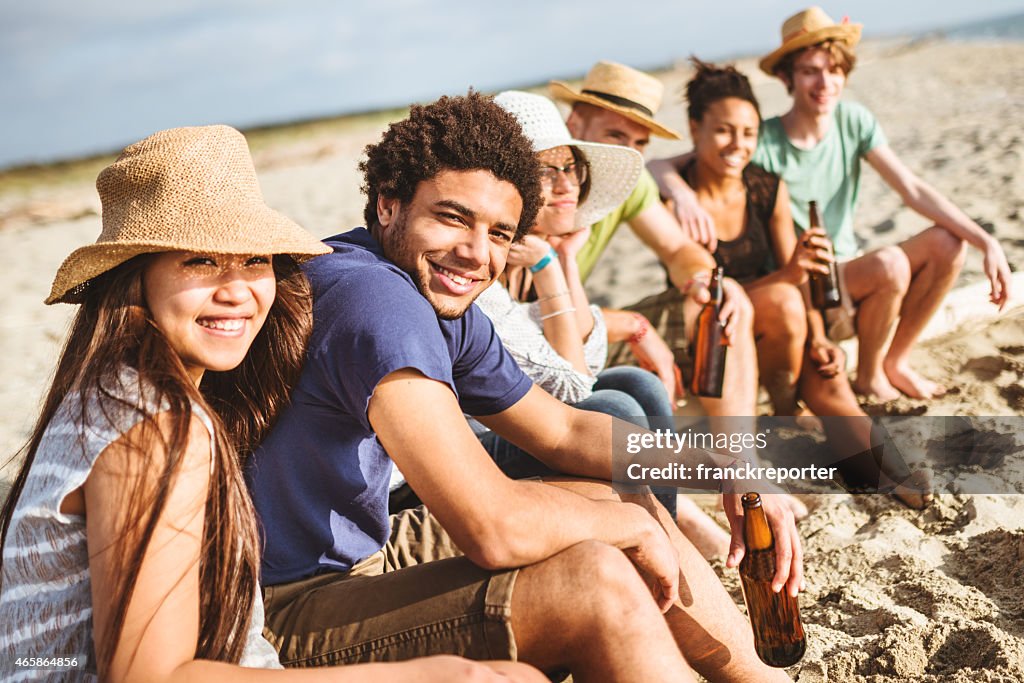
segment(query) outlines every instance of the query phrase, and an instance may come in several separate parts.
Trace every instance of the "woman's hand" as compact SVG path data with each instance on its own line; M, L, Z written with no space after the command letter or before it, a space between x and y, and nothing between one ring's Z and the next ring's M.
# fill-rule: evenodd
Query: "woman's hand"
M652 328L644 318L645 332L636 334L629 342L630 348L640 367L644 369L655 373L665 388L669 398L670 405L675 406L677 400L683 398L685 394L682 385L681 373L676 363L672 352L660 335Z
M588 226L576 231L560 236L551 236L547 238L548 243L554 247L560 258L564 261L574 260L585 245L591 233L591 228Z
M507 267L531 267L540 261L551 249L551 245L541 237L529 233L520 241L510 247L507 263Z
M792 255L789 261L784 267L793 283L799 285L806 281L808 274L813 273L827 275L829 271L829 264L835 261L831 249L831 244L824 230L819 227L806 231L799 237Z

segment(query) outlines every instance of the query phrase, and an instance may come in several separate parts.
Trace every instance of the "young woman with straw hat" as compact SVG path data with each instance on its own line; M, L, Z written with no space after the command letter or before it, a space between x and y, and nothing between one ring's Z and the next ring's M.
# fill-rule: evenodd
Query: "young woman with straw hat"
M309 286L297 263L329 250L290 220L264 205L244 136L225 125L165 130L129 147L97 179L103 209L103 230L96 243L74 251L59 269L47 302L81 304L25 454L25 462L0 516L0 676L5 680L249 681L255 674L225 664L280 669L276 652L262 636L263 611L258 589L259 547L255 517L238 461L258 443L282 406L301 367L312 318ZM449 680L473 668L490 675L492 669L451 658L391 666L392 680ZM381 673L368 668L312 674L278 673L279 680L366 680Z

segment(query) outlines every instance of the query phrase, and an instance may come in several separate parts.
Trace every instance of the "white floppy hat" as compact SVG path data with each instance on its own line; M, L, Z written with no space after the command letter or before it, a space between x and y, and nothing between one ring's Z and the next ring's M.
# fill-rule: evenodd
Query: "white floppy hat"
M505 91L496 95L493 101L517 118L526 137L531 140L535 153L561 146L573 146L584 154L590 166L590 188L585 200L578 206L576 214L576 226L580 228L591 225L604 217L626 200L634 189L643 167L643 157L636 151L628 147L580 141L572 138L555 104L546 97L520 91Z

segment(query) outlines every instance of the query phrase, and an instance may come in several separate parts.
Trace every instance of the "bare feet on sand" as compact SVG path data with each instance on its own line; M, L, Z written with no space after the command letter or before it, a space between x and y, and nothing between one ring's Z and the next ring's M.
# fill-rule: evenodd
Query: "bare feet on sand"
M926 470L915 470L909 478L892 490L891 495L908 508L916 510L922 510L928 507L934 498L930 473Z
M927 399L941 397L947 392L946 387L923 377L909 367L908 363L900 361L896 362L887 361L883 363L885 373L892 387L913 399Z
M891 383L885 374L880 373L872 377L862 376L858 373L857 377L850 383L855 393L871 401L875 401L881 403L898 399L902 396L901 392Z

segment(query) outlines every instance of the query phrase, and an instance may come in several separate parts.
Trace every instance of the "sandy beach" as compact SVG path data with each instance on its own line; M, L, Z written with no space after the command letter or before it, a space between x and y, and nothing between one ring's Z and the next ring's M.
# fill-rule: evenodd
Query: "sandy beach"
M808 500L814 510L800 527L805 546L807 589L801 599L809 642L807 656L789 672L800 681L941 682L1024 681L1024 487L1013 496L943 492L925 512L906 510L885 496L820 495ZM865 44L845 95L867 105L880 119L892 147L907 164L1001 240L1014 271L1024 264L1024 43L949 43L938 40L880 40ZM0 252L9 256L0 278L5 297L0 325L0 463L15 453L27 439L73 308L43 306L56 267L73 248L93 241L100 230L99 205L92 183L103 160L61 172L0 174ZM972 321L927 340L914 354L921 371L953 389L946 397L932 402L899 401L875 409L890 414L1005 416L1018 452L999 463L963 467L996 480L1023 480L1021 418L1024 412L1024 294L1021 290L1001 316L982 294L957 306L970 307ZM360 225L363 203L356 165L363 147L377 138L388 118L373 116L255 133L250 138L267 202L322 237ZM623 229L587 284L595 301L612 305L625 305L664 288L664 278L655 258ZM864 175L857 221L865 249L900 241L927 226L869 169ZM680 91L691 72L683 62L662 75L668 98L658 119L678 130L686 130ZM783 112L788 102L783 86L757 71L752 58L736 63L752 79L766 117ZM983 280L979 253L971 249L959 286ZM655 140L649 157L688 150L689 143ZM736 572L717 566L727 586L742 605ZM0 478L13 476L9 466Z

